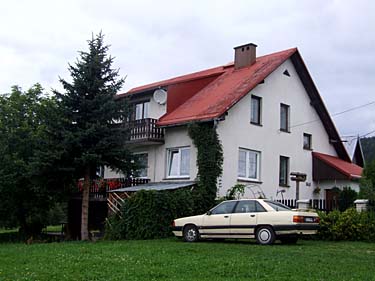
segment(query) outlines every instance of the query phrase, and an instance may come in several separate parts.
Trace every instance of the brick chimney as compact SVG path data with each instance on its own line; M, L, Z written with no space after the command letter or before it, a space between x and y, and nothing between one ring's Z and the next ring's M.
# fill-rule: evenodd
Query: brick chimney
M255 63L256 61L256 47L258 46L252 43L247 44L236 47L234 47L235 53L234 65L235 69L238 69L249 66Z

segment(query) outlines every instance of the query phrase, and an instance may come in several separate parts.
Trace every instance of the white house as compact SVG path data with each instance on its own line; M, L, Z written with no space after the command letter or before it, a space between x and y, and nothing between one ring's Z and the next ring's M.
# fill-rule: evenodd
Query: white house
M332 120L304 63L299 51L295 48L263 56L256 57L256 44L247 44L235 48L235 58L233 63L134 88L118 97L128 97L135 108L134 120L129 143L135 153L140 154L146 168L141 171L140 175L158 183L195 181L197 173L196 158L197 151L187 133L187 124L194 122L211 122L215 125L223 147L224 160L223 173L218 185L218 196L223 196L229 188L238 183L248 185L245 197L259 196L262 192L266 197L276 199L287 198L294 199L296 195L296 184L291 180L290 173L295 172L306 174L306 181L300 183L299 194L301 199L330 199L332 188L350 186L358 191L358 180L361 176L362 168L352 163ZM105 178L115 178L120 176L106 169Z

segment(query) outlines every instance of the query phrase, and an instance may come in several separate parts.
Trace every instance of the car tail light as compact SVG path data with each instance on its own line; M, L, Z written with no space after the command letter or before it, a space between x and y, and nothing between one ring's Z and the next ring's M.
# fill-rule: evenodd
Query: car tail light
M293 216L293 222L296 223L319 223L320 219L319 217L313 217L297 216Z
M175 223L174 219L171 223L171 226L174 227L175 227Z
M303 223L304 221L304 217L302 216L293 216L293 222L296 223Z

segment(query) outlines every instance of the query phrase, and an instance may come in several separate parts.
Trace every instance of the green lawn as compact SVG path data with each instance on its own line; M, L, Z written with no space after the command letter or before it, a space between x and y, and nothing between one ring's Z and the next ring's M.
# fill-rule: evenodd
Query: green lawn
M297 245L286 245L260 246L251 241L247 242L213 242L185 243L175 239L135 241L120 241L116 242L106 241L93 243L73 242L28 245L14 243L0 244L0 280L211 280L215 281L222 280L325 280L329 281L340 280L375 280L375 244L355 242L337 242L299 241Z

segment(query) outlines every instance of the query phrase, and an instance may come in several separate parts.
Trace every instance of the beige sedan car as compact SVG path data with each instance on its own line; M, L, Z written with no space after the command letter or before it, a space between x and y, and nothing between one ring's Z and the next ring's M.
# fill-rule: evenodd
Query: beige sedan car
M194 242L200 239L209 238L255 238L259 244L266 245L274 243L275 240L279 240L284 243L296 243L299 235L307 235L316 234L319 226L319 217L316 212L293 210L283 204L269 200L263 199L243 199L237 200L224 201L203 215L194 216L175 219L172 224L174 234L178 237L183 237L186 242Z

